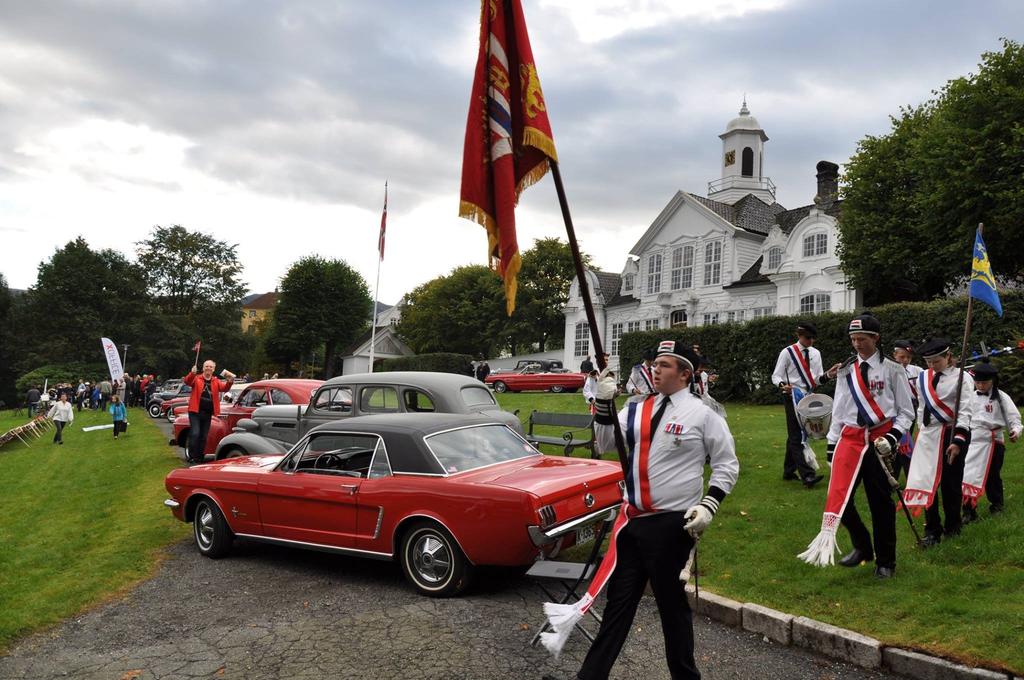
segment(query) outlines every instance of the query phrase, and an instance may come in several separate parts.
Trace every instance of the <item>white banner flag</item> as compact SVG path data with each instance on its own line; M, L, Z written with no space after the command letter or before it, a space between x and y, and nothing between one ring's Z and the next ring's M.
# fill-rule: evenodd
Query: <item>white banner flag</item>
M123 380L123 369L120 356L116 346L109 338L101 338L101 342L106 359L108 364L111 380L119 382Z

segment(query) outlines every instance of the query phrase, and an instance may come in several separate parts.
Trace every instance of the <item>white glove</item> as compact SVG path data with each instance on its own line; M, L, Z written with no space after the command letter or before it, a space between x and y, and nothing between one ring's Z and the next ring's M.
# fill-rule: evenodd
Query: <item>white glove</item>
M616 379L610 376L606 376L598 381L594 392L596 400L612 400L616 397L617 391Z
M690 507L684 515L684 519L688 520L684 525L684 529L689 532L691 536L696 537L700 535L707 527L711 522L713 518L713 513L703 505L699 504Z
M892 451L892 447L890 442L886 437L882 436L875 439L873 442L876 451L884 457L888 457Z

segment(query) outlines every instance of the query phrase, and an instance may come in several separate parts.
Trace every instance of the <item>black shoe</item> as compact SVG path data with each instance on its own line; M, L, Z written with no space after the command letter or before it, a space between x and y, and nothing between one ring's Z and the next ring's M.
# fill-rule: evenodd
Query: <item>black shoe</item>
M853 548L847 555L838 560L838 564L845 567L855 567L873 560L873 554L869 551L863 551L857 548Z
M932 534L928 533L930 534L926 534L922 540L921 544L923 548L929 548L940 544L941 540L941 536L937 534Z
M977 512L975 508L971 506L964 506L962 510L962 517L963 515L962 524L969 524L978 520L978 516Z
M795 473L786 473L782 476L784 481L789 481L798 480L799 476Z
M824 475L809 475L803 479L803 485L809 489L814 488L815 485L824 479Z
M895 567L891 567L877 566L874 572L876 578L881 579L886 579L894 577Z

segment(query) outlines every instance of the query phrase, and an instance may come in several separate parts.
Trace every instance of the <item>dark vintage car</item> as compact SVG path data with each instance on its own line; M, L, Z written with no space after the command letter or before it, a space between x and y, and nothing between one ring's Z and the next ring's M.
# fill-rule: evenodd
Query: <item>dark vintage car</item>
M510 428L483 415L408 413L349 418L324 424L309 432L285 455L245 456L174 470L166 476L167 504L177 519L191 523L198 552L213 559L227 555L236 537L278 544L399 562L409 582L420 592L434 597L460 594L470 583L476 566L525 566L543 554L553 556L562 548L592 539L594 522L613 516L622 498L620 465L606 461L544 456Z
M303 435L318 425L356 416L373 414L430 412L449 413L483 413L522 433L522 425L516 415L503 411L489 391L476 379L456 374L428 372L382 372L338 376L323 383L307 406L267 406L259 408L247 419L239 421L236 430L221 440L216 452L217 459L256 453L283 453Z
M188 397L191 393L191 387L183 383L178 383L168 389L154 393L147 403L146 408L149 415L154 418L160 418L162 411L162 403L169 400L180 397Z
M574 392L583 387L586 377L583 373L561 372L547 372L542 370L539 364L531 363L513 373L503 373L491 374L483 381L487 384L491 385L496 392L502 393L507 391L512 392L527 391Z
M290 406L308 404L311 397L324 382L320 380L300 379L268 379L246 384L231 403L221 405L220 414L211 419L204 455L214 455L222 439L230 434L235 426L244 418L249 418L257 408L267 405ZM174 432L169 444L184 447L187 458L190 429L187 412L174 419Z

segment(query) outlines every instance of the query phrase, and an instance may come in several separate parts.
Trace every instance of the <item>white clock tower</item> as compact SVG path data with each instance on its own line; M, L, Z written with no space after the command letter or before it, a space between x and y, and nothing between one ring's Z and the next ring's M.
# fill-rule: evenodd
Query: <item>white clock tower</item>
M710 182L708 188L708 198L728 204L732 204L751 193L769 205L775 203L775 185L763 173L764 152L763 147L768 138L755 117L751 116L744 97L743 103L738 116L729 122L724 133L718 136L723 140L721 174L720 179Z

